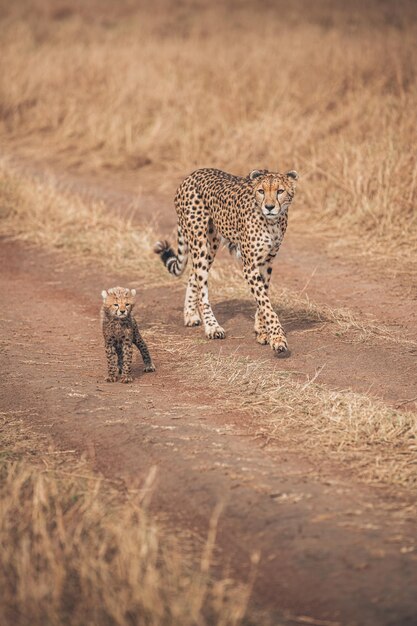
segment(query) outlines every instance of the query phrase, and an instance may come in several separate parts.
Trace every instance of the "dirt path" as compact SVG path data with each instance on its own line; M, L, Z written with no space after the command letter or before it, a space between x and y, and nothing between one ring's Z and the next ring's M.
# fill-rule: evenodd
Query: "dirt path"
M191 384L177 365L178 356L162 343L153 352L159 370L153 375L143 375L137 362L133 386L109 385L102 382L105 364L98 327L98 294L102 286L120 282L131 283L131 277L111 276L79 267L58 256L3 242L0 253L0 289L8 298L0 320L2 331L1 369L3 373L1 410L21 413L37 429L51 436L58 447L87 453L104 475L114 480L143 482L151 467L157 466L157 482L151 505L164 522L198 546L203 541L213 509L220 500L225 506L219 525L219 562L230 562L234 577L247 578L252 553L262 553L254 597L275 623L299 624L301 615L310 617L310 623L412 626L417 620L417 565L415 547L416 525L402 502L386 492L358 485L338 466L314 464L296 450L292 452L256 439L247 414L224 414L218 401L200 384ZM306 333L297 325L288 328L293 350L293 360L282 361L282 367L313 373L324 359L328 365L323 372L323 382L360 389L372 387L372 392L393 402L411 393L413 355L400 347L375 343L354 345L341 342L327 331ZM232 336L226 342L200 343L201 350L249 355L271 356L251 338L250 301L217 303L217 312ZM153 289L143 292L138 312L145 333L151 322L165 323L184 338L199 330L180 327L182 292ZM391 372L394 350L397 373Z
M142 484L151 467L157 466L157 481L151 507L163 521L197 548L204 540L212 511L220 501L225 505L219 524L219 564L230 563L234 577L247 578L252 553L262 553L254 597L274 622L410 626L417 621L417 600L413 594L417 581L416 524L402 495L357 484L348 472L333 461L305 454L296 446L269 444L257 436L256 418L238 411L224 413L220 400L201 383L187 379L187 367L178 367L178 354L162 341L150 345L159 370L154 375L143 375L137 363L133 386L104 384L105 361L98 324L99 291L115 283L133 286L132 276L112 275L88 269L58 255L3 242L0 251L0 287L8 296L8 308L1 317L2 338L1 367L4 372L2 410L21 412L33 427L52 437L56 446L85 453L108 479ZM366 392L395 406L416 396L415 346L374 337L360 343L336 335L331 326L294 318L285 308L282 317L291 344L292 358L278 361L268 349L255 344L252 334L254 308L249 298L221 300L213 293L216 314L228 333L227 342L205 342L201 330L181 327L183 292L174 288L141 289L138 314L146 334L161 326L179 341L194 339L193 349L202 354L236 355L270 361L274 367L298 373L302 379L319 375L318 381L330 387ZM305 293L319 303L334 307L346 306L361 318L384 323L410 340L417 336L416 294L412 283L386 276L383 280L357 262L335 257L331 263L315 241L288 237L277 260L274 282ZM110 210L133 213L135 222L159 221L161 235L168 234L175 224L174 212L153 198L134 199L134 181L120 177L110 185L97 178L70 177L62 171L57 182L90 198L104 200ZM38 168L29 164L25 167L33 174Z

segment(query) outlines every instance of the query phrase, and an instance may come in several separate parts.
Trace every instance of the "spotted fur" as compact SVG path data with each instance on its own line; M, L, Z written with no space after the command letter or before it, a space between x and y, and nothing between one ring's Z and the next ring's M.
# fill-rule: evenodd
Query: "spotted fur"
M179 276L185 269L189 253L192 259L192 269L186 292L184 311L185 326L195 326L203 322L207 338L225 338L225 331L218 323L211 308L208 295L208 274L220 244L223 239L231 251L241 258L244 276L257 303L255 322L255 331L259 344L269 343L272 349L283 356L288 350L287 340L277 315L273 310L268 294L268 290L272 271L272 262L278 251L287 227L288 210L293 198L298 175L294 170L283 174L270 172L266 170L254 170L245 178L232 175L217 169L201 169L194 172L183 181L175 195L175 206L178 216L178 253L174 251L167 241L157 242L155 249L170 273Z
M151 372L155 371L147 346L140 333L137 322L132 313L135 303L136 290L119 287L115 287L102 292L103 303L101 311L102 329L104 337L108 368L107 382L116 382L119 374L121 377L121 382L126 383L132 382L131 367L133 355L133 345L136 345L141 353L145 365L144 372Z

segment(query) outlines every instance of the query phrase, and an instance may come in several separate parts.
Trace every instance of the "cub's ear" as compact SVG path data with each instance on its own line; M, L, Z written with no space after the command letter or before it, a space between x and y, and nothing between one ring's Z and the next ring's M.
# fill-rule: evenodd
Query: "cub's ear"
M263 172L259 170L255 169L256 170L251 171L249 175L249 177L252 181L253 180L261 176L262 176Z
M136 293L136 289L131 289L130 292L133 297L135 297L137 292Z
M101 293L101 295L104 301L105 301L108 295L107 291L105 290L104 289Z
M291 170L286 173L286 176L293 179L295 181L297 181L299 179L299 175L298 174L295 170Z

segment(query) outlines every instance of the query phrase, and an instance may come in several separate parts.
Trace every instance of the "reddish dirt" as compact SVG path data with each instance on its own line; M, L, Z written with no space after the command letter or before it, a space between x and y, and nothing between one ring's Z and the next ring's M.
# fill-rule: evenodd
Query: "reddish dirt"
M98 321L100 288L118 283L132 285L132 276L112 275L78 265L63 256L3 241L0 251L0 290L8 297L0 321L2 332L0 361L3 374L1 410L21 414L28 425L50 436L57 447L86 453L99 471L112 480L143 483L151 467L157 466L157 482L151 506L161 520L197 547L204 541L211 513L220 500L225 506L220 520L218 564L229 563L234 577L246 580L253 551L262 553L253 600L272 618L272 623L412 626L417 622L417 575L416 524L404 498L385 489L362 485L334 462L312 460L309 455L255 438L256 421L247 414L223 412L221 402L201 384L190 383L168 347L150 347L158 369L155 374L143 374L136 360L134 384L129 386L104 384L105 362ZM283 315L292 350L292 358L276 361L269 349L257 345L252 336L254 306L249 299L217 302L215 311L230 335L225 342L196 342L199 351L271 359L275 366L313 376L322 365L319 381L330 386L366 391L394 405L416 396L415 352L403 345L379 340L352 344L309 322L295 322ZM275 281L281 277L287 286L304 287L311 298L334 306L347 305L356 312L387 321L410 337L416 336L415 303L409 290L395 291L392 279L373 281L371 276L340 259L331 264L313 245L289 240L277 261ZM145 335L152 323L164 324L179 337L202 337L202 330L181 327L183 294L177 289L143 289L137 313ZM138 220L154 212L151 201L143 211L140 204ZM100 187L88 185L84 192L99 195ZM161 227L161 235L172 227L172 216ZM125 191L126 208L133 198Z

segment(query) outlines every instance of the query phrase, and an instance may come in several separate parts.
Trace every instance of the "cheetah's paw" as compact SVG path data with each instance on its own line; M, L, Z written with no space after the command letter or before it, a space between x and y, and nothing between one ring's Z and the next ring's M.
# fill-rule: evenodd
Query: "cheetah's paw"
M258 332L256 335L256 340L259 344L263 345L267 345L269 342L269 337L267 332L261 331L263 332Z
M184 325L187 327L192 327L201 325L201 319L199 313L188 313L184 314Z
M156 369L153 363L150 364L144 367L144 372L147 373L154 372Z
M123 375L120 380L121 382L126 384L134 382L132 377L127 375Z
M279 335L271 338L269 342L271 347L279 358L283 358L288 357L290 353L287 342L284 336Z
M117 382L117 376L110 376L110 375L106 378L106 382L112 383L113 382Z
M206 331L206 335L208 339L224 339L226 335L225 331L221 326L217 325L209 328Z

